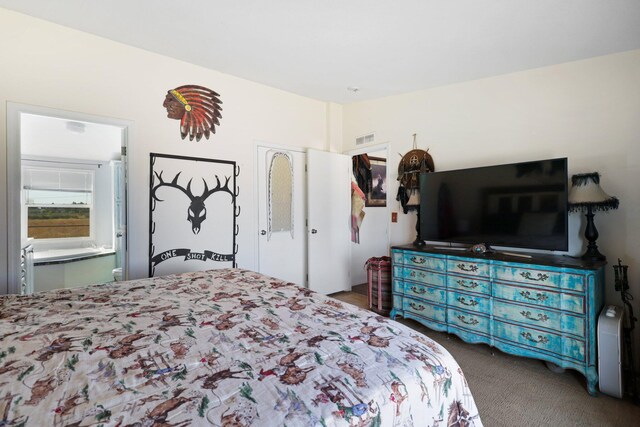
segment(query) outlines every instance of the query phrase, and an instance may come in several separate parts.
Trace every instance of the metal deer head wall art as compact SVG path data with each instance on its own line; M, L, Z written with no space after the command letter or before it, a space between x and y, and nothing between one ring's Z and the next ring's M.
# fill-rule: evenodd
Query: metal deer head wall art
M199 158L157 153L150 153L149 200L149 276L173 274L178 272L237 267L236 258L238 251L237 237L239 233L238 218L240 214L240 207L237 203L240 190L237 184L240 168L235 161L207 158Z
M194 139L199 142L203 135L207 140L212 132L215 134L216 128L220 123L222 107L221 106L222 102L219 98L220 95L214 91L205 87L194 85L184 85L168 91L163 104L167 111L167 117L176 120L180 120L180 128L181 138L185 139L188 134L190 141Z
M152 198L156 201L164 201L156 195L158 189L164 187L174 188L182 192L189 198L190 202L187 211L187 221L191 222L191 227L194 234L200 233L202 223L207 219L207 212L205 202L208 197L215 193L221 192L225 192L231 195L232 199L237 195L229 188L229 183L230 177L226 177L224 185L222 185L219 177L215 174L216 182L216 186L210 189L205 179L203 177L204 189L201 195L193 195L191 188L192 178L188 182L186 188L178 184L178 181L181 171L169 182L163 180L162 173L153 172L158 180L158 184L152 188Z

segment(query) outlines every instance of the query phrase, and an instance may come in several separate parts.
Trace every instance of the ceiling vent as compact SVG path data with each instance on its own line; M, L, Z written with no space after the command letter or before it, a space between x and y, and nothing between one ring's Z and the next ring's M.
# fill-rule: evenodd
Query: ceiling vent
M375 139L375 133L371 133L366 135L360 136L356 138L356 145L361 145L366 144L373 143Z
M66 129L71 132L81 134L85 132L86 127L85 123L81 122L73 121L67 121L66 124Z

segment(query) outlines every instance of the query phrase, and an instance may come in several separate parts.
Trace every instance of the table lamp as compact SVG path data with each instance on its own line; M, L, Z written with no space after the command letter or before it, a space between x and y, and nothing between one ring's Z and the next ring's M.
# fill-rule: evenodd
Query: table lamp
M573 175L571 179L572 183L572 187L568 196L569 212L586 212L587 224L585 231L585 237L589 243L586 251L580 258L592 262L603 261L607 258L598 251L596 241L599 235L593 220L595 211L607 211L613 209L617 209L619 205L619 200L615 197L610 196L601 189L600 184L600 175L596 172Z

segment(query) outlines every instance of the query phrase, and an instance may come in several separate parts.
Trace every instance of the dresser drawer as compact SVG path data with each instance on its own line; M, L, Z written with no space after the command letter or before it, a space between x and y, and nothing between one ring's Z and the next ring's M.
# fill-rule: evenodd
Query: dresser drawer
M476 278L464 277L466 276L448 275L447 278L447 288L451 290L459 290L478 293L486 295L490 295L490 291L491 287L489 281Z
M502 322L494 319L494 328L493 332L496 339L500 339L538 350L546 351L555 355L581 362L585 360L585 343L581 340L565 337L555 333L542 331L538 329L530 328Z
M442 306L430 304L426 302L405 297L403 300L403 307L404 311L429 319L444 323L446 318L446 309Z
M488 314L490 309L490 301L488 297L484 297L479 295L475 295L449 291L447 294L447 304L452 307L456 307L461 309Z
M456 326L463 329L472 330L479 333L489 335L490 331L490 321L488 317L482 316L476 313L472 313L452 308L448 308L447 313L447 320L448 324Z
M517 322L535 327L547 328L556 331L569 333L583 338L585 331L585 318L582 316L578 316L534 306L530 306L515 304L498 300L495 300L493 304L493 313L495 318L505 320L512 322Z
M447 267L448 273L461 274L480 277L484 277L488 278L490 274L489 264L485 262L478 262L473 260L467 259L457 258L453 257L447 261Z
M399 278L429 285L445 287L446 281L444 274L435 273L415 268L405 267L394 267L393 273L395 278Z
M583 292L585 288L585 277L583 274L554 271L542 268L532 268L529 266L511 266L500 264L493 265L493 278L496 280L514 282L539 286L545 286L555 288L559 288L579 292Z
M402 294L404 293L404 283L402 280L398 279L394 277L392 281L392 289L393 293L397 293Z
M420 267L419 268L435 270L439 271L444 272L446 267L446 263L443 258L428 256L423 253L417 252L404 252L403 263L406 266Z
M403 305L403 299L404 299L403 295L397 294L393 294L393 305L394 309L402 309Z
M393 266L394 265L402 265L404 262L404 252L396 250L392 250L391 257Z
M580 314L584 314L584 296L569 294L547 289L532 288L503 284L494 284L492 291L494 297L507 301L513 301L525 303L534 307L547 307Z
M406 296L419 298L431 301L440 304L444 305L446 302L446 289L442 288L436 288L415 283L405 282L404 287L404 293Z

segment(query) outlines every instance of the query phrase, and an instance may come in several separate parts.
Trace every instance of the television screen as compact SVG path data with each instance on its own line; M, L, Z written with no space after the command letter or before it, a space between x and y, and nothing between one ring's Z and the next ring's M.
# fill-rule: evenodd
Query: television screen
M487 245L564 251L568 249L567 191L568 187L567 158L553 159L465 169L421 174L420 179L420 236L423 240L471 244L483 243Z

